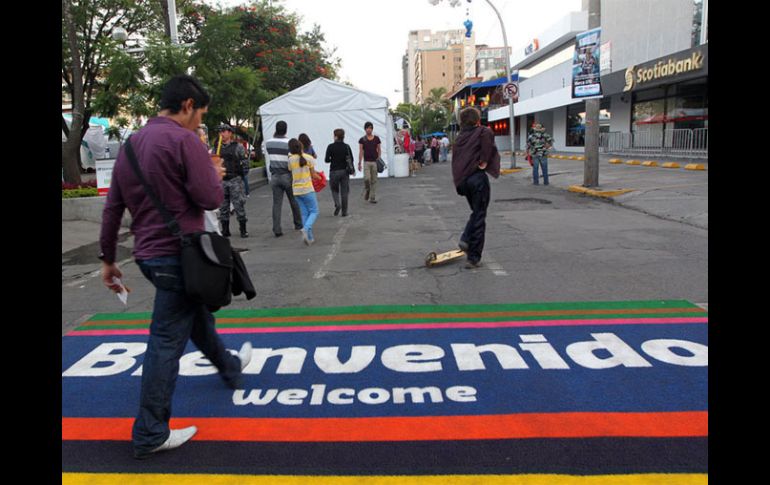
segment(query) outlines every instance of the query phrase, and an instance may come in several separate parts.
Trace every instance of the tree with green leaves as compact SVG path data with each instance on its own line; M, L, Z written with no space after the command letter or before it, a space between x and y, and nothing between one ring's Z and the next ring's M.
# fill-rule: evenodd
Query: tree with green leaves
M162 2L157 0L62 0L62 100L69 99L72 103L72 124L68 124L63 115L61 120L62 130L66 139L62 144L62 165L65 182L80 183L80 144L88 128L90 117L98 112L93 105L95 101L108 87L104 71L120 53L120 45L111 37L116 26L125 29L129 36L147 36L154 32L163 32ZM179 4L186 4L191 0L179 0Z
M92 114L120 119L124 127L126 116L154 116L161 87L166 80L177 74L190 72L200 79L213 98L205 122L211 128L221 123L257 125L256 114L258 107L271 99L320 77L334 78L341 62L323 48L324 37L318 26L306 33L298 33L299 17L279 5L274 6L266 0L227 9L189 0L177 0L180 43L193 45L184 47L169 44L168 13L164 7L166 0L62 0L62 69L63 89L73 101L72 131L62 118L62 128L67 138L62 147L62 163L65 182L80 183L79 146ZM124 28L131 39L139 39L143 47L130 53L111 37L116 26Z
M240 13L242 46L240 51L244 61L250 66L264 74L264 84L265 88L280 95L303 85L319 77L334 79L340 64L340 60L333 57L334 52L328 52L323 48L324 36L316 24L310 32L298 34L300 18L295 14L287 12L283 6L270 4L265 0L253 3L250 7L238 7L234 10Z

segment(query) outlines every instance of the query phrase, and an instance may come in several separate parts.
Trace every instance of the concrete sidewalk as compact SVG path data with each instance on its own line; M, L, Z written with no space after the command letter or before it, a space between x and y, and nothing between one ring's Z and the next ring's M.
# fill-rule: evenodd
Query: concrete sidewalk
M625 161L633 159L610 155L601 155L599 167L599 186L594 188L598 191L630 190L629 192L605 198L613 204L663 219L686 224L703 229L708 229L708 160L686 161L674 159L636 158L638 160L658 162L658 167L608 163L612 159L619 159ZM554 155L575 155L563 153L555 153L549 156L548 164L550 184L569 191L570 186L583 186L585 161L557 159ZM503 175L532 180L532 169L523 156L516 156L516 164L519 172ZM706 170L684 170L686 163L704 164ZM510 152L504 152L502 156L504 168L510 168ZM663 168L662 163L674 161L680 164L681 168Z

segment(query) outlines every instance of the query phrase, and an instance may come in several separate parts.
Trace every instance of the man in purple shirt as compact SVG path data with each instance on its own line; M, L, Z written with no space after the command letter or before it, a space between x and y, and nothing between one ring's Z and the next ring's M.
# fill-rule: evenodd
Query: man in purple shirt
M237 358L228 352L215 329L215 318L204 304L195 303L186 296L180 258L181 242L171 232L134 172L125 152L121 150L114 165L112 181L104 209L100 239L103 283L112 290L119 293L122 287L112 279L123 276L115 261L117 235L124 210L128 209L132 217L131 229L135 239L134 256L142 273L156 288L149 340L144 358L139 412L133 426L132 437L135 459L145 459L153 453L179 447L197 432L196 426L175 430L169 428L173 394L179 370L179 360L189 339L216 367L225 383L233 389L240 388L243 369L251 358L251 343L245 342ZM131 137L131 144L145 179L180 226L182 234L204 230L204 210L215 210L223 201L223 167L214 165L205 147L195 133L211 99L203 87L193 77L182 75L171 79L163 88L158 117L151 119L144 128Z

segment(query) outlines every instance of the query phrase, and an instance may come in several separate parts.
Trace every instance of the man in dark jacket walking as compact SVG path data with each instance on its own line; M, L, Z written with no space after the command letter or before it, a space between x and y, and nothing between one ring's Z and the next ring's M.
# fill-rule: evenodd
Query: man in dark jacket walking
M475 107L464 108L460 113L461 132L457 138L453 149L452 168L453 180L458 194L466 197L472 212L458 245L467 255L466 269L479 267L485 240L486 214L490 199L490 186L487 172L495 178L500 176L500 156L494 141L494 134L489 128L480 126L480 113Z

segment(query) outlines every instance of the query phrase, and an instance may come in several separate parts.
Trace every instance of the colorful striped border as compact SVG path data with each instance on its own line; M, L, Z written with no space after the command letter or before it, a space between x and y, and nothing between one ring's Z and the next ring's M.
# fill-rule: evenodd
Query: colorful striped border
M707 311L685 301L641 301L629 302L555 303L541 304L450 306L396 306L340 307L300 309L226 310L217 313L217 328L220 333L318 332L325 331L372 331L459 328L484 328L545 326L694 323L707 323ZM68 336L128 335L143 335L148 333L150 313L106 314L96 315L68 334Z
M390 475L479 475L479 484L484 484L484 476L522 474L603 475L658 473L708 473L708 439L700 437L679 438L566 438L460 441L421 441L353 443L347 442L297 443L191 441L181 448L142 461L131 459L132 447L128 441L62 441L62 472L121 473L179 473L196 474L221 473L251 475L352 475L369 476Z
M92 485L96 484L113 485L145 485L149 483L160 485L198 485L202 483L211 485L414 485L552 485L706 485L708 481L708 474L662 474L605 475L583 476L552 474L498 475L432 475L410 476L357 476L265 475L259 476L216 474L100 473L62 473L62 485Z
M193 439L199 441L346 442L511 439L544 438L633 437L708 437L708 411L690 412L614 413L592 413L580 412L558 413L535 413L504 415L407 417L349 418L207 418L201 417L175 418L170 422L173 429L196 425L199 431ZM130 440L133 418L62 418L62 440Z

